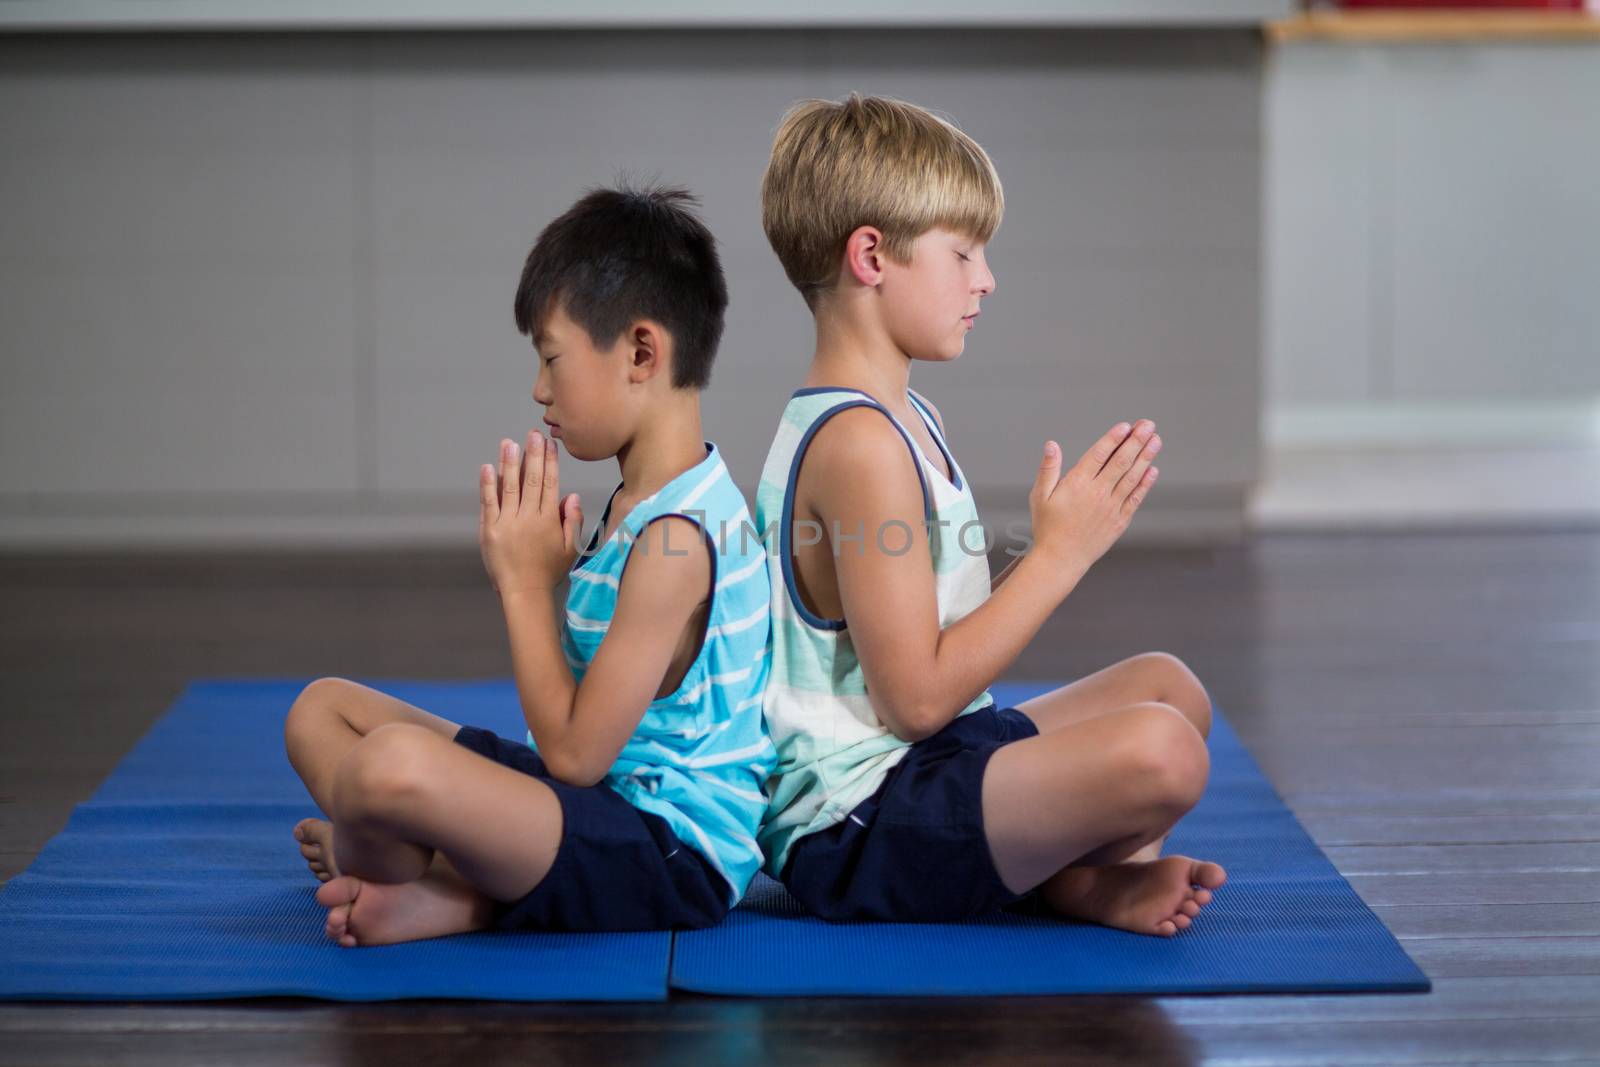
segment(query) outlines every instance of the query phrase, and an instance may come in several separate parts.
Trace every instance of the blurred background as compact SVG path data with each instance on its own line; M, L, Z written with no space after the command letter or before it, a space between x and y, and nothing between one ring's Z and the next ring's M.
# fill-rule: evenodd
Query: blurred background
M722 244L732 290L726 337L705 403L706 429L751 491L778 415L811 352L810 320L760 233L758 188L773 130L790 102L857 91L901 96L948 115L990 150L1007 189L1008 215L989 252L999 285L960 362L912 378L939 405L992 528L1022 518L1038 442L1056 435L1074 456L1115 420L1153 417L1164 433L1163 478L1129 535L1130 543L1223 543L1281 528L1600 521L1600 135L1600 41L1581 15L1544 12L1546 32L1450 35L1433 26L1399 39L1273 0L930 4L543 3L10 3L0 8L0 549L474 547L477 466L538 422L532 348L512 327L511 298L522 259L540 227L589 187L624 175L688 185ZM569 471L595 517L616 476L609 462Z

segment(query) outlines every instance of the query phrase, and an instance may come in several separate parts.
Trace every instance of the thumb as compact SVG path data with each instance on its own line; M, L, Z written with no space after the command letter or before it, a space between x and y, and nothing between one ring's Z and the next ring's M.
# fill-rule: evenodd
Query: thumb
M561 505L561 517L564 541L569 551L577 551L582 531L583 518L578 495L573 493L564 498Z
M1042 459L1033 488L1040 500L1050 496L1060 478L1061 458L1059 445L1054 440L1046 442Z

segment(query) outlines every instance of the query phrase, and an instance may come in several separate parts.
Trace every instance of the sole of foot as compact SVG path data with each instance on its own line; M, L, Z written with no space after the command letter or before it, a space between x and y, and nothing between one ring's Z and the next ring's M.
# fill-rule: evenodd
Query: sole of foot
M332 824L326 820L314 818L306 818L297 823L293 831L293 836L300 845L300 851L312 873L321 881L325 883L342 876L334 857L332 844L333 830Z
M1183 856L1171 856L1146 862L1115 864L1101 867L1075 868L1048 900L1057 910L1071 917L1142 934L1170 937L1188 928L1226 880L1226 873L1220 865Z
M395 884L371 882L351 876L335 877L317 890L316 901L328 909L324 933L342 947L372 946L419 940L484 929L489 927L492 903L461 884L430 873L408 883Z

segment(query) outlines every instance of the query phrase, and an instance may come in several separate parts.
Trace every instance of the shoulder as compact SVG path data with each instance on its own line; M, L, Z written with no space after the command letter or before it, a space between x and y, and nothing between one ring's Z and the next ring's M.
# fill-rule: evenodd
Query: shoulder
M908 387L908 393L913 397L924 405L932 415L942 434L945 430L941 414L936 406L924 395Z
M903 463L911 457L904 434L888 414L875 406L862 404L837 413L817 427L807 451L807 460L833 474L859 474L877 470L887 464Z
M816 487L812 500L826 511L853 510L862 505L877 504L898 511L911 501L922 505L921 472L902 432L886 413L872 406L852 407L831 417L817 431L807 451L805 466L809 484Z
M699 524L680 515L668 514L650 520L632 543L619 585L618 609L631 605L660 611L677 605L680 611L704 600L712 571L712 559L705 532Z

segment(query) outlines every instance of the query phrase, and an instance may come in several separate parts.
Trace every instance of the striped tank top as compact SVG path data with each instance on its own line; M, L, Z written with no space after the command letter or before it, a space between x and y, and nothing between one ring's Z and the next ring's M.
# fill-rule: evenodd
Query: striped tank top
M702 647L674 693L652 701L603 782L636 807L664 818L681 842L699 852L728 881L730 906L738 901L762 862L755 834L768 802L762 790L775 762L775 751L763 727L761 700L769 669L768 649L770 588L765 550L751 523L744 496L733 481L716 446L707 441L705 458L632 508L613 535L600 542L610 517L610 501L588 546L572 567L561 637L564 654L580 685L615 613L619 585L632 548L648 523L669 515L692 520L707 539L713 569L711 602Z
M910 746L883 725L873 710L846 621L820 618L803 605L795 583L792 552L795 490L802 459L813 436L835 413L866 405L881 411L899 430L915 461L923 494L941 630L971 612L990 595L990 576L983 534L973 496L934 419L915 392L909 397L942 453L951 475L948 479L927 459L903 425L876 399L858 390L825 387L798 390L788 403L764 467L757 494L757 525L769 542L772 616L771 669L764 704L767 726L778 753L769 806L760 834L768 873L779 877L796 839L838 823L873 792ZM904 532L889 528L882 542L891 551L904 543ZM959 712L965 715L993 702L986 690Z

